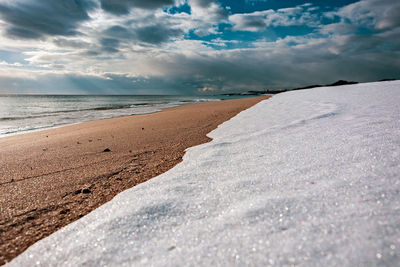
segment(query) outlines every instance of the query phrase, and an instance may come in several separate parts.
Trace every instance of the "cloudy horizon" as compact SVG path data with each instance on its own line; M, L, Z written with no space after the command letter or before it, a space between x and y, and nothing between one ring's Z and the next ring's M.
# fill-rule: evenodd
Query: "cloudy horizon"
M400 78L400 3L396 0L324 0L303 1L253 0L229 1L225 0L116 0L0 0L0 93L67 94L213 94L253 90L290 88L318 83L329 83L342 79L366 82L389 78Z

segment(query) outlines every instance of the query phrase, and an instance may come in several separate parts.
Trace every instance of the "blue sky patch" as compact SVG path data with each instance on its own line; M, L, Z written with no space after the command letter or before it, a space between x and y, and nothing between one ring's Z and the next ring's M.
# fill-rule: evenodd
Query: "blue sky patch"
M185 3L185 4L178 6L172 6L174 7L164 9L164 12L166 12L170 14L186 13L190 15L191 13L191 7L187 4L189 3Z

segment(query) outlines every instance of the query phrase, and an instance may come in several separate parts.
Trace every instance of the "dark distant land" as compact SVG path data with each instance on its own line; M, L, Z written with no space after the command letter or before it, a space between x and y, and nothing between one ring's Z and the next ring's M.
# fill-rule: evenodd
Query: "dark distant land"
M288 91L301 90L309 89L313 88L322 87L326 87L346 85L358 84L358 82L352 81L339 80L339 81L332 83L333 84L321 85L318 84L295 88L291 89L271 89L257 90L253 90L245 92L237 93L230 93L222 94L220 95L229 96L252 96L268 94L276 94ZM398 79L382 79L381 82L386 81L393 81Z

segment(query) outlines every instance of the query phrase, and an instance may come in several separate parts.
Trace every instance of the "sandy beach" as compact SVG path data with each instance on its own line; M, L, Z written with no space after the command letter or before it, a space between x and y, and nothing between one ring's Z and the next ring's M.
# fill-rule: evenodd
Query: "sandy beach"
M49 235L64 226L78 219L111 199L120 192L167 171L181 161L186 148L210 141L206 134L241 111L268 97L251 98L202 103L170 108L158 113L94 121L4 138L0 138L0 264L3 264L20 254L35 242Z

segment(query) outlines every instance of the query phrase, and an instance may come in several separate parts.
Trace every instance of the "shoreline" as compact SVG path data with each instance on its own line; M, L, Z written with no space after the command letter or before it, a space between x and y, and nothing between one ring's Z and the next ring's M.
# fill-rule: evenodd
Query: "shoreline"
M0 218L0 264L7 262L21 253L34 243L83 216L113 198L116 194L159 175L181 162L186 148L210 141L206 134L225 121L230 119L240 112L267 98L261 97L205 102L168 108L156 113L128 116L85 122L0 138L0 146L3 151L0 156L1 167L0 172Z
M87 122L103 120L125 117L127 117L141 115L152 114L156 113L161 112L170 108L174 108L182 106L201 103L208 102L222 101L227 100L231 100L236 99L234 98L232 99L220 99L210 100L210 99L206 101L190 102L183 104L177 104L169 107L159 108L158 108L153 111L134 114L126 114L108 117L99 116L98 118L94 119L78 121L75 122L58 124L50 126L45 126L33 129L23 130L16 132L7 133L3 134L0 134L0 139L3 138L19 135L32 133L40 131L55 129L66 126L74 125ZM79 112L83 110L81 110L76 110L76 112ZM237 99L243 99L241 98L236 98Z
M157 111L140 114L123 115L114 117L106 118L101 118L93 120L83 121L72 123L71 123L56 125L48 127L46 126L42 128L27 130L15 133L6 134L4 135L0 135L0 139L10 137L16 136L33 133L49 130L57 129L59 128L71 126L76 125L83 123L87 123L89 122L107 120L119 118L135 116L144 115L146 115L158 113L170 108L180 107L181 106L185 106L185 105L181 105L179 106L171 107L166 108L161 110L157 110ZM188 104L186 105L191 105L192 104ZM192 103L195 104L197 103Z

